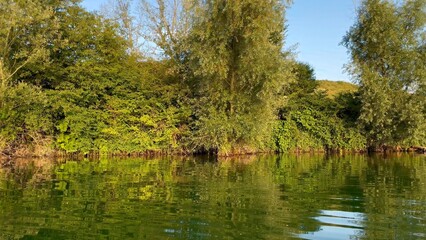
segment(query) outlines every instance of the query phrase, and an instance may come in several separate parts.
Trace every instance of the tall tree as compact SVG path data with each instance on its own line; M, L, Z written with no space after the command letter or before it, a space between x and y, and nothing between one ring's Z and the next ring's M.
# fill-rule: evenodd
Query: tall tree
M155 46L152 53L156 57L164 58L163 57L175 60L179 63L183 49L182 48L182 42L188 35L192 28L192 19L201 2L197 0L139 0L137 11L140 15L138 20L144 30L143 38L146 40L151 42L151 45Z
M38 145L41 141L40 135L47 132L51 129L50 119L45 108L46 96L36 87L28 83L22 78L26 73L25 68L32 64L37 63L44 66L48 61L49 49L54 43L54 36L58 34L58 23L51 5L44 4L44 1L34 0L0 0L0 151L9 154L13 154L16 150L17 146L24 142L36 142Z
M119 32L122 37L126 40L128 50L130 54L136 57L142 57L142 49L143 39L141 38L141 34L142 27L141 22L137 21L136 16L134 12L133 1L129 0L109 0L106 5L102 5L102 14L113 21L117 23L119 27Z
M361 114L359 120L363 127L367 136L369 146L374 149L385 145L425 143L426 139L424 134L426 97L424 93L426 77L425 44L426 0L411 0L398 4L393 1L383 0L364 0L358 10L357 20L343 39L343 45L346 46L351 55L351 62L348 66L348 70L359 84L362 104Z
M215 149L224 154L240 148L252 147L257 148L264 148L270 136L272 123L275 117L275 104L281 89L291 78L291 70L283 52L284 36L284 22L285 4L279 0L264 1L260 0L211 0L203 2L197 11L197 15L193 19L193 26L187 44L189 59L189 67L192 71L197 98L198 107L196 111L197 123L195 127L197 143L207 149Z

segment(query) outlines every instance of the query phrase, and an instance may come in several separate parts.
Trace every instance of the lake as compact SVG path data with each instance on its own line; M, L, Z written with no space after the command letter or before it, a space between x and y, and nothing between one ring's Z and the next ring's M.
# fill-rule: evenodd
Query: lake
M314 155L277 155L249 156L232 159L224 159L185 157L167 157L136 159L102 158L98 160L65 160L21 159L0 168L0 239L221 239L426 239L426 155L402 154L398 155L356 155L336 156Z

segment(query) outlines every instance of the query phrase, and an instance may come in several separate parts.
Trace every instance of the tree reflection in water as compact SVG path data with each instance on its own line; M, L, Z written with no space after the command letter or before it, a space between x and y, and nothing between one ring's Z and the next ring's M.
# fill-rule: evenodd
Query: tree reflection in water
M424 156L404 155L387 157L358 155L336 156L312 155L266 155L224 159L177 158L169 157L158 159L109 159L72 161L68 160L57 161L37 159L21 159L0 169L0 239L163 239L167 238L188 239L332 239L364 238L369 239L420 239L426 237L426 161Z

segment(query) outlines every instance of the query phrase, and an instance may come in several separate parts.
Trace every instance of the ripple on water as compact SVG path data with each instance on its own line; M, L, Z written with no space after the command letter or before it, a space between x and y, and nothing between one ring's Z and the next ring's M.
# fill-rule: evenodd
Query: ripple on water
M392 161L372 160L363 155L352 156L322 157L311 156L299 158L289 156L261 157L257 160L242 162L224 161L208 162L154 159L146 160L137 159L59 162L40 170L23 164L19 169L0 169L0 239L163 239L334 239L426 239L426 159L406 155Z
M352 212L333 210L322 210L317 214L319 215L312 218L321 223L321 225L318 231L304 233L299 235L300 238L307 239L326 239L330 240L335 239L355 239L363 235L364 232L363 223L365 220L365 214L358 212Z

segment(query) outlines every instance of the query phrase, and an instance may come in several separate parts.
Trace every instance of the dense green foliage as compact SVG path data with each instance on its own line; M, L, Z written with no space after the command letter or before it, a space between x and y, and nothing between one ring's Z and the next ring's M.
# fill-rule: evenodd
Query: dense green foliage
M282 152L291 151L301 151L326 150L330 151L351 150L361 150L365 148L365 139L357 128L355 122L359 114L357 98L356 94L352 93L341 94L335 98L328 98L326 94L318 88L319 84L315 79L313 70L308 64L298 63L295 68L295 74L298 80L291 85L291 90L288 97L288 103L280 111L280 117L281 119L275 132L277 150Z
M248 0L212 0L204 3L195 21L193 31L189 37L188 44L190 72L193 74L196 99L196 108L195 141L202 147L206 149L216 149L221 153L233 152L239 148L258 149L263 149L268 146L276 113L276 107L280 97L281 90L291 78L290 71L290 65L282 52L284 28L283 21L284 7L279 0L270 1Z
M127 53L126 41L120 37L115 24L83 9L78 5L78 1L54 1L49 5L45 5L46 10L55 11L49 16L55 19L48 23L50 35L35 27L28 29L30 35L42 34L48 39L40 40L52 44L40 46L44 53L43 58L48 61L28 61L39 56L28 55L14 75L9 74L2 78L2 90L0 94L1 114L1 147L6 154L13 154L22 145L32 148L41 143L46 143L43 138L47 138L51 141L46 149L53 148L70 152L79 152L86 153L92 151L115 152L133 152L176 148L178 138L184 127L179 123L186 122L190 112L182 104L180 88L175 77L167 73L168 62L146 61L142 62ZM12 21L13 15L22 12L34 11L33 6L6 1L2 5L10 9L3 16L7 24L2 25L3 30L29 27L24 21L21 26ZM11 58L25 55L20 40L4 52ZM7 61L2 60L3 72L12 72ZM9 32L0 38L6 41ZM27 47L34 48L34 44Z
M91 13L82 8L79 0L54 1L24 0L0 0L0 151L2 155L45 155L57 150L69 153L87 153L94 152L120 154L155 152L210 152L226 155L261 151L318 150L359 150L371 145L412 144L425 145L425 107L424 34L421 30L425 15L418 11L422 1L413 1L401 7L382 1L367 1L360 10L360 20L345 37L345 44L353 53L353 73L359 73L360 92L333 93L333 98L329 98L315 79L313 69L308 65L296 62L285 48L285 11L288 1L233 0L179 1L170 7L165 0L148 1L140 0L145 15L138 16L144 20L138 23L131 10L132 1L122 0L110 1L116 6L110 14ZM140 46L142 38L157 48L153 52ZM371 7L378 8L370 18L362 17ZM369 41L372 35L376 37L384 44ZM376 30L376 26L396 26L388 28ZM401 37L401 28L408 32ZM384 65L387 74L381 72Z
M365 0L359 10L357 21L344 38L343 43L348 49L351 54L352 61L349 66L349 70L360 85L360 94L362 101L361 115L359 120L367 137L369 148L380 148L387 145L401 145L426 144L426 96L425 92L426 84L426 35L425 31L426 23L426 1L422 0L405 1L399 4L393 1L381 0Z

